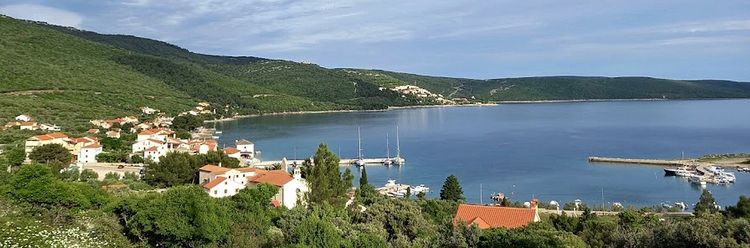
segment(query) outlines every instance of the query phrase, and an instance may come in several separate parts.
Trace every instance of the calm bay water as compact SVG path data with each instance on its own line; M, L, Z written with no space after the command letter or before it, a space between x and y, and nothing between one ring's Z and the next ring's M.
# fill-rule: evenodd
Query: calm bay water
M586 159L590 155L643 158L679 158L682 152L689 158L711 153L729 153L750 152L750 100L707 100L703 101L656 101L510 104L495 106L403 109L381 112L340 113L258 117L216 124L216 128L224 132L219 142L231 147L235 139L246 138L253 141L264 159L301 158L311 156L320 142L328 144L331 150L346 158L356 157L357 127L361 127L365 157L384 157L386 152L386 132L390 136L391 154L395 154L395 130L399 125L402 155L407 161L406 166L389 168L373 166L367 168L369 181L377 187L392 179L408 184L424 184L433 189L429 196L436 197L444 180L451 173L459 178L468 202L487 202L491 193L502 192L516 200L527 201L533 196L545 201L569 202L578 198L592 205L605 201L643 206L675 201L696 202L701 190L683 179L663 176L662 167L610 164L589 164ZM708 185L720 205L735 204L741 194L750 195L750 173L737 173L737 183L726 186Z

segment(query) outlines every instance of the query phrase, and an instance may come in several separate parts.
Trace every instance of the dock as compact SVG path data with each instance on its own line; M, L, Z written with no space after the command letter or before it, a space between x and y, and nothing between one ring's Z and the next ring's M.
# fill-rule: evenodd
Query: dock
M365 158L363 160L367 166L371 166L383 165L385 161L389 158ZM267 166L271 166L281 164L283 160L268 160L264 161L256 162L252 163L253 166L261 166L259 167ZM341 158L338 166L352 166L357 159L355 158ZM288 164L302 164L305 160L297 159L287 159L286 162ZM395 158L390 158L391 160Z
M697 166L696 162L692 160L671 160L649 159L635 159L625 158L603 157L592 156L588 157L588 161L594 163L607 163L630 164L652 165L663 166Z

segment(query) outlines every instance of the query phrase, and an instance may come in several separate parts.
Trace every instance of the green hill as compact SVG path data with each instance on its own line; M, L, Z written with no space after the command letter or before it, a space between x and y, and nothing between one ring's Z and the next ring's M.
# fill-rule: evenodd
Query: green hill
M0 85L0 122L4 122L21 113L28 113L41 122L49 122L61 125L68 130L86 130L88 120L134 114L143 106L157 108L172 114L192 108L199 101L209 101L217 110L229 106L231 110L220 115L299 111L349 109L382 109L391 106L434 104L434 100L402 95L383 88L409 84L418 86L449 98L474 98L481 101L664 98L674 99L701 98L750 98L750 84L715 80L673 80L638 77L537 77L482 80L429 76L374 70L336 68L330 69L311 64L251 57L218 56L198 54L165 42L126 35L107 35L35 22L19 20L2 16L0 20Z

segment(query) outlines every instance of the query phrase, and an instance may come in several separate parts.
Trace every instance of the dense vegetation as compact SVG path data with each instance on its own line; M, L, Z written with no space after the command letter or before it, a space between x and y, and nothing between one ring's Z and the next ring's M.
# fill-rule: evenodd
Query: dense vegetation
M212 56L194 53L167 43L128 35L108 35L0 16L0 64L0 122L4 122L21 113L30 114L39 121L58 124L68 131L82 132L89 128L87 120L107 118L136 114L141 106L148 106L173 114L190 109L198 101L209 101L219 117L237 114L253 114L277 112L350 109L382 109L391 106L434 104L432 100L405 97L380 87L414 84L450 98L457 97L486 101L602 99L659 98L675 99L694 98L750 98L750 84L725 81L693 81L630 77L613 78L597 77L538 77L483 80L427 76L374 70L346 69L330 69L311 64L251 57Z
M458 179L452 176L447 178L440 199L407 196L401 199L388 198L379 194L367 183L365 170L360 175L362 184L356 191L351 206L344 206L353 177L348 170L341 173L336 165L339 159L322 144L312 160L306 162L303 175L319 193L309 199L311 204L289 210L271 207L269 200L279 191L276 187L265 184L241 190L237 195L225 198L212 198L192 182L201 159L210 160L215 158L192 157L176 153L162 160L164 164L147 166L184 166L177 175L149 174L145 183L132 174L124 175L108 174L103 181L96 181L97 175L91 170L59 173L44 164L28 164L16 167L12 173L0 172L0 223L0 246L49 247L750 247L750 198L741 196L736 206L728 206L724 212L716 209L710 193L704 190L697 202L694 217L669 217L632 209L625 209L615 216L597 216L586 208L581 216L554 215L544 216L541 221L522 228L481 230L452 223L452 217L463 198ZM155 186L165 186L166 178L172 178L166 190L158 192L150 190ZM5 156L0 156L0 166L7 166Z

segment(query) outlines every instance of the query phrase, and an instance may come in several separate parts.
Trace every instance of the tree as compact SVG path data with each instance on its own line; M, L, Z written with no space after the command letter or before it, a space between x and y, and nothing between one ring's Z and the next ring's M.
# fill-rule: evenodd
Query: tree
M107 181L116 181L120 180L120 174L114 172L110 172L106 174L105 175L104 180Z
M339 171L339 158L329 150L325 144L320 144L313 158L313 161L307 160L303 163L303 170L310 187L310 191L308 195L308 199L310 203L318 204L327 202L333 205L343 205L346 200L346 193L351 189L353 176L348 167L342 175Z
M160 158L160 162L156 163L152 162L148 163L145 167L144 176L143 180L151 185L158 187L170 187L195 182L197 177L197 171L200 165L197 159L189 154L177 152L171 152Z
M747 196L741 195L738 202L735 206L727 206L726 210L727 214L731 217L738 218L750 218L750 197L745 197Z
M86 208L103 205L107 200L106 195L99 189L86 184L64 182L57 178L52 171L47 165L39 164L30 164L21 167L10 179L6 193L16 200L45 207L54 206Z
M99 141L102 145L105 150L109 151L113 151L122 150L126 148L122 141L120 139L108 137L104 137L100 138Z
M420 207L413 201L402 199L390 199L385 201L378 201L368 208L358 219L358 223L369 223L386 227L386 240L395 247L402 247L427 246L436 233L435 226L425 219Z
M30 159L38 163L48 163L57 162L67 166L71 162L72 156L70 152L60 144L45 144L47 145L40 146L33 149L29 156Z
M209 153L196 155L196 160L197 158L199 164L203 165L208 164L213 164L217 165L220 164L224 167L229 168L240 168L240 162L238 159L230 157L221 151L209 151Z
M152 193L145 195L136 195L125 198L116 205L113 211L123 225L126 233L133 240L145 242L154 247L211 247L227 238L230 228L230 214L232 210L225 204L220 204L219 200L210 197L198 186L192 185L172 188L162 193Z
M703 189L703 190L699 199L694 208L694 210L696 214L710 213L716 213L720 210L716 207L716 203L714 198L710 192L706 189Z
M182 139L188 139L192 138L192 134L188 131L181 130L176 133L177 138Z
M137 155L132 155L130 158L130 163L141 164L139 163L144 163L145 161L141 156Z
M80 177L80 181L90 181L97 180L98 178L98 174L92 170L90 169L84 169L81 173L79 179Z
M16 167L21 165L25 160L26 159L26 155L23 147L17 146L7 150L3 153L9 165L12 166Z
M463 193L462 189L458 180L454 175L449 175L446 179L444 183L440 192L440 197L442 200L459 201L464 200Z
M191 131L202 125L203 125L203 119L200 117L187 114L187 115L178 116L173 119L172 124L172 128L179 131Z
M367 167L363 166L359 182L360 187L361 187L368 184L368 181L366 168Z

